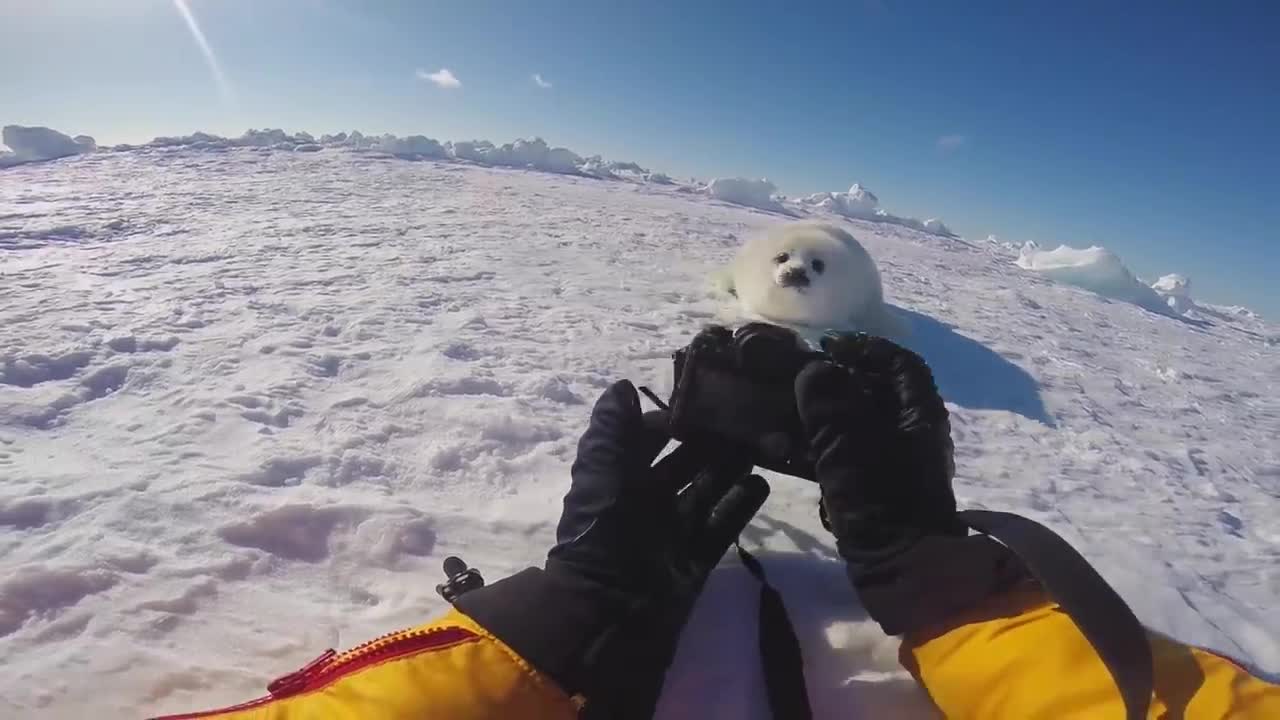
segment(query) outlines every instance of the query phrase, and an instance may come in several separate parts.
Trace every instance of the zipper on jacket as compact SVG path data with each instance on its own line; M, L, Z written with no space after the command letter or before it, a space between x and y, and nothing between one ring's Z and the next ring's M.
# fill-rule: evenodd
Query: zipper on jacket
M266 688L270 695L233 706L214 710L158 717L153 720L192 720L247 709L321 688L359 670L381 662L435 649L442 649L464 642L479 640L480 636L469 630L457 627L446 627L394 632L364 643L342 653L329 649L300 669L271 681Z
M372 640L340 654L330 649L300 670L277 679L268 685L268 690L274 697L281 698L320 688L342 677L365 667L387 660L401 657L425 650L442 648L481 637L463 628L449 627L395 632Z
M267 690L273 696L280 697L292 694L305 685L310 676L322 670L338 653L331 648L299 670L277 678L268 683Z

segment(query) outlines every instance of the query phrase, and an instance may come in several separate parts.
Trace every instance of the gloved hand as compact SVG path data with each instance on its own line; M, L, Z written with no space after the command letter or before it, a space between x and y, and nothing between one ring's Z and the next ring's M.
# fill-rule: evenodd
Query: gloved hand
M966 526L958 520L953 490L954 454L947 411L925 360L888 340L858 333L825 337L822 347L830 358L812 361L795 377L796 404L808 439L821 492L824 518L837 540L838 553L847 561L849 576L869 615L889 634L899 634L941 622L1023 577L1021 565L1004 546L984 536L969 536Z
M708 447L684 443L654 466L653 461L667 443L667 436L646 426L634 386L622 380L605 391L594 408L588 428L580 440L555 544L548 554L544 572L532 569L459 597L456 604L570 693L584 696L586 717L650 718L680 632L710 571L763 503L770 489L762 478L747 474L751 466Z

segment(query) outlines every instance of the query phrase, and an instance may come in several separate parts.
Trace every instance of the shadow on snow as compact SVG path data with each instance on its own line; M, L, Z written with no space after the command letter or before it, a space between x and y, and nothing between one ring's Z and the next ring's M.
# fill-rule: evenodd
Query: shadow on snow
M895 308L896 312L910 323L910 333L902 343L919 354L929 363L944 399L969 409L986 409L1012 412L1052 427L1056 424L1046 411L1037 381L1025 370L979 342L955 332L952 328L929 316L901 308Z

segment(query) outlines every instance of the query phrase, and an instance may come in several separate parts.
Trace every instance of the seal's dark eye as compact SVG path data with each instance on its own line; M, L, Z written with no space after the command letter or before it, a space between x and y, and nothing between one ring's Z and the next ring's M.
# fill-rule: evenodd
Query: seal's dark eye
M789 259L789 254L784 252L777 255L774 258L775 263L780 264L786 263Z
M822 260L818 259L814 259L811 263L812 268L816 273L821 274L825 268L825 264Z

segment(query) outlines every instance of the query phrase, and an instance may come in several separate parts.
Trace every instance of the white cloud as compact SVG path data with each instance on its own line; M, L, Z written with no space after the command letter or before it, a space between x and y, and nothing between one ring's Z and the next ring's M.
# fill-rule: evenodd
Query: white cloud
M418 69L415 74L417 78L428 81L442 88L452 89L461 87L462 83L458 80L450 70L446 68L442 68L435 72L428 72L422 69Z
M550 89L553 85L548 81L544 80L540 73L535 73L531 76L534 82L538 87L545 89Z
M962 134L948 134L938 138L936 142L937 149L943 152L949 152L954 151L967 144L968 138Z

